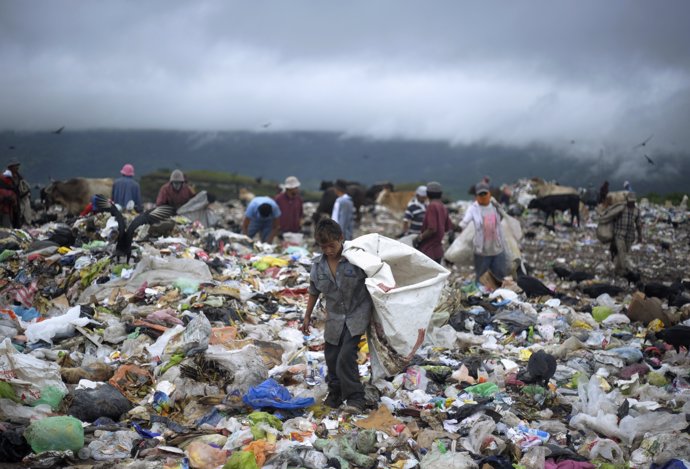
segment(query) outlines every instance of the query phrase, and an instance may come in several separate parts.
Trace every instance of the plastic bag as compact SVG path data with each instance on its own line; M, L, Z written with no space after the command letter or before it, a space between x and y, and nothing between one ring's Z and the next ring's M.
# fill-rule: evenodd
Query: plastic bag
M115 421L119 421L122 415L130 410L132 406L128 399L119 391L113 386L109 384L104 384L94 389L79 389L74 391L71 405L68 412L71 415L83 421L92 422L101 417L107 417Z
M255 457L253 453L249 451L235 451L231 456L229 460L223 465L222 469L259 469Z
M55 317L36 323L30 324L26 329L26 335L29 343L33 343L42 340L51 343L54 337L59 336L69 336L75 334L75 326L84 326L90 322L89 318L79 318L81 307L78 305L71 308L63 315Z
M60 367L55 363L44 361L29 355L18 353L8 337L0 345L0 372L2 372L3 380L11 384L16 396L21 402L30 404L41 397L41 390L50 388L62 392L65 396L68 391L60 376Z
M80 421L72 417L58 416L60 417L50 417L37 421L32 422L24 432L24 436L34 452L39 453L46 451L62 451L71 450L76 452L84 446L84 433L82 425Z
M404 389L411 390L417 390L415 389L426 390L429 380L426 375L426 371L422 368L418 366L409 366L406 371L403 381Z
M130 457L133 446L135 440L140 439L140 436L135 431L117 431L115 432L104 432L98 439L91 442L88 446L89 451L92 458L99 461L106 461L118 459L122 459Z
M299 398L293 397L287 389L279 384L274 379L268 379L258 386L250 388L248 392L243 396L242 401L254 408L262 408L269 407L287 409L292 409L308 407L314 404L314 398Z

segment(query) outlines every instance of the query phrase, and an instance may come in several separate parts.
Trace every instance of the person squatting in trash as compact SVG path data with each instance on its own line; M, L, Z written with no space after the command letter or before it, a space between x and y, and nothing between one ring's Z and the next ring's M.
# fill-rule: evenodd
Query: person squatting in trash
M507 215L502 207L491 195L489 185L484 182L481 182L475 186L475 201L471 204L460 223L460 228L464 229L472 222L475 229L473 242L474 250L474 265L477 282L485 272L490 270L492 274L499 279L503 279L507 275L506 268L505 239L500 222Z
M328 370L327 381L329 392L324 403L330 407L336 408L346 401L346 411L361 412L365 407L364 387L360 381L357 360L358 344L369 324L372 316L373 303L365 285L366 275L362 269L352 264L342 255L344 238L340 225L332 219L324 219L317 224L314 237L322 252L312 265L310 276L309 296L302 328L304 335L309 335L311 315L319 295L323 294L326 306L325 341L325 358Z

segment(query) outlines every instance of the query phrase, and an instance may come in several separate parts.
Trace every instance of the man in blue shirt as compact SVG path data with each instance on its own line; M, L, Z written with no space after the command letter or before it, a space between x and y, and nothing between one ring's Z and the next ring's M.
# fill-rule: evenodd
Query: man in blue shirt
M133 180L134 174L134 166L128 163L123 166L120 172L122 176L114 182L112 190L111 198L115 203L124 208L129 208L128 205L131 201L134 209L141 212L141 202L140 187L137 181Z
M334 188L337 198L334 205L331 217L334 220L339 224L343 232L344 240L353 240L353 230L355 210L351 196L347 192L347 186L340 180L335 183Z
M260 233L261 242L272 243L274 238L280 231L280 219L281 213L280 209L276 203L272 198L264 196L254 197L247 207L242 224L242 233L252 238L258 233Z

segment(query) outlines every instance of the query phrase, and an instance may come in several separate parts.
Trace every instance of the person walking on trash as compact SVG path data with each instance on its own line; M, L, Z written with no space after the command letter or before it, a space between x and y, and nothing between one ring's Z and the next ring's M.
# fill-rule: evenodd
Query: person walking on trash
M343 232L344 240L353 240L353 233L355 209L353 201L351 197L347 192L347 187L344 182L339 180L335 183L334 188L337 198L334 204L331 216L331 218L339 224Z
M345 401L347 405L343 410L355 413L362 412L366 405L363 386L360 380L357 361L358 345L371 320L373 307L373 303L365 284L366 274L362 269L352 264L342 255L344 238L341 227L333 219L324 219L319 222L316 228L314 237L322 252L321 256L316 258L311 268L308 300L301 332L309 336L311 316L319 295L324 294L327 314L324 334L325 342L325 358L328 370L327 381L329 392L324 402L329 407L337 408Z
M420 234L426 211L427 191L426 186L422 185L416 188L414 197L410 201L407 206L404 214L403 229L400 237L413 234Z
M118 205L124 209L130 209L128 205L132 202L132 208L137 211L141 211L142 207L140 189L140 185L134 178L134 166L128 163L123 165L120 173L122 177L118 178L114 183L112 188L111 199Z
M445 233L453 229L453 225L449 217L447 209L441 200L442 192L442 187L440 183L436 182L429 182L427 185L427 195L429 202L427 206L425 215L420 234L413 241L413 246L435 261L441 263L444 253L442 244Z
M18 198L12 180L12 174L10 170L5 170L0 177L0 227L5 228L12 228L14 219L16 218L18 210Z
M474 224L474 265L477 282L485 272L490 271L497 279L502 279L507 275L506 268L505 239L500 221L507 216L502 206L491 196L489 185L483 181L475 186L475 200L470 206L460 223L461 230L466 228L470 222Z
M300 233L303 214L303 201L299 189L301 184L297 177L293 176L288 176L282 186L282 190L274 199L281 211L280 224L281 235L285 233Z
M33 212L31 206L31 189L29 184L19 172L21 163L18 159L14 158L7 164L7 169L10 173L10 178L14 187L17 199L17 209L14 214L12 222L14 228L20 228L25 224L30 224L33 220Z
M622 275L632 269L629 258L630 247L634 244L636 233L638 242L642 242L642 228L639 208L636 207L636 197L634 192L628 192L626 195L626 203L625 207L617 217L613 220L613 238L610 248L615 267L614 271L616 275Z

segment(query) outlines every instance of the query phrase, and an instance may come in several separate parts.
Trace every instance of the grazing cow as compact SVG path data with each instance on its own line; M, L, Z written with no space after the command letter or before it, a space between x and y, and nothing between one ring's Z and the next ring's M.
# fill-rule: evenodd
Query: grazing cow
M44 198L46 210L50 206L56 204L63 206L69 214L76 215L80 213L84 207L90 203L91 197L97 194L102 194L108 197L112 194L113 179L109 178L101 178L97 179L89 178L74 178L64 181L52 181L42 192L42 198Z
M393 192L385 188L379 193L375 203L386 207L393 212L403 213L410 201L415 195L415 191L405 191Z
M333 181L322 181L320 188L323 192L318 206L312 217L315 224L325 215L331 216L337 196L335 192ZM358 183L354 182L345 181L348 193L352 199L355 210L355 220L359 222L361 218L360 208L366 204L366 192L362 186Z
M574 224L575 217L577 220L577 224L580 225L580 215L579 211L580 207L580 197L576 194L559 194L557 195L550 195L533 199L529 204L528 208L533 209L538 209L544 211L546 215L545 224L547 224L549 215L552 215L554 227L555 225L555 212L559 210L562 211L569 210L571 214L571 224Z

